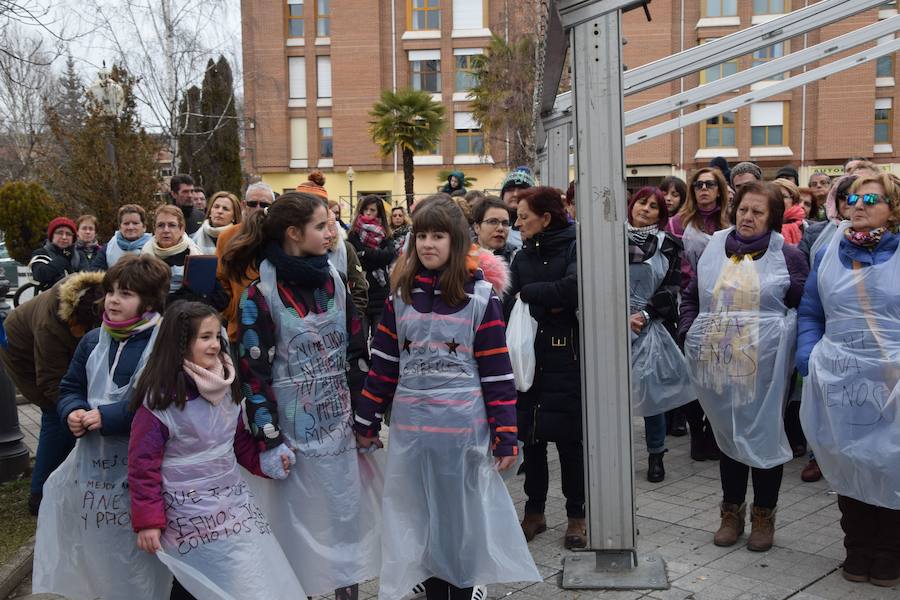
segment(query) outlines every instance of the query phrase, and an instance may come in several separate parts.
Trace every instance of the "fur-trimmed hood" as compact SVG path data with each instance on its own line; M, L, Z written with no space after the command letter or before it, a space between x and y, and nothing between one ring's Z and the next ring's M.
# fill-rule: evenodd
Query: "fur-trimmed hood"
M488 250L480 248L473 244L472 249L469 255L468 266L471 272L480 269L485 280L492 284L495 293L502 298L505 293L509 288L510 282L509 269L505 261Z
M57 315L61 321L65 323L69 321L75 313L78 303L84 295L88 288L101 285L105 274L104 272L79 272L71 275L59 284L59 306L57 310Z

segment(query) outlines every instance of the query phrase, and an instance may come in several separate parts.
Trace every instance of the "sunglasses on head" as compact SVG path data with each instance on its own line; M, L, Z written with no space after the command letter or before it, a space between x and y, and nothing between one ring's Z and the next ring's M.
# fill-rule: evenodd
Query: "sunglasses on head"
M885 197L878 194L850 194L846 199L847 204L850 206L854 206L861 200L864 205L868 206L872 206L880 202L886 202Z
M270 203L266 202L254 201L246 201L245 203L248 207L252 208L256 208L262 206L262 207L266 207L270 206Z
M693 188L698 190L701 189L717 189L718 185L716 181L704 181L698 180L693 183Z

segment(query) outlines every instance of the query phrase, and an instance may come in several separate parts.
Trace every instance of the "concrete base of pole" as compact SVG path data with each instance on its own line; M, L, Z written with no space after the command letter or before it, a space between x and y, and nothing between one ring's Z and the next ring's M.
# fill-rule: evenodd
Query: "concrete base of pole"
M565 557L563 563L563 571L562 588L567 589L593 589L616 590L651 589L660 590L669 589L670 585L667 576L665 563L659 555L651 553L640 556L630 550L617 550L605 551L601 550L576 553Z

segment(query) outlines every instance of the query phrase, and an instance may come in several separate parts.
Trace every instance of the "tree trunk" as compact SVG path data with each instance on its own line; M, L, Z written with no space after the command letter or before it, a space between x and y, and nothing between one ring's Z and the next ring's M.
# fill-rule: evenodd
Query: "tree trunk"
M413 152L409 149L404 148L402 153L404 180L404 185L406 197L407 210L410 214L414 198L414 171Z

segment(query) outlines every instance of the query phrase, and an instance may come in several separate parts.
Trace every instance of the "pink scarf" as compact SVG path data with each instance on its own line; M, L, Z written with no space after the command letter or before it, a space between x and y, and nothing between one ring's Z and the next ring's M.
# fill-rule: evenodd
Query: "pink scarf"
M234 380L235 373L231 359L226 353L224 357L224 364L219 359L211 370L199 366L185 359L183 363L184 371L194 382L201 396L215 406L219 404L230 391L230 387ZM225 367L227 367L229 372L228 378L224 379Z
M386 231L377 217L368 217L360 214L357 220L358 226L358 234L362 243L369 248L378 248L386 236Z

